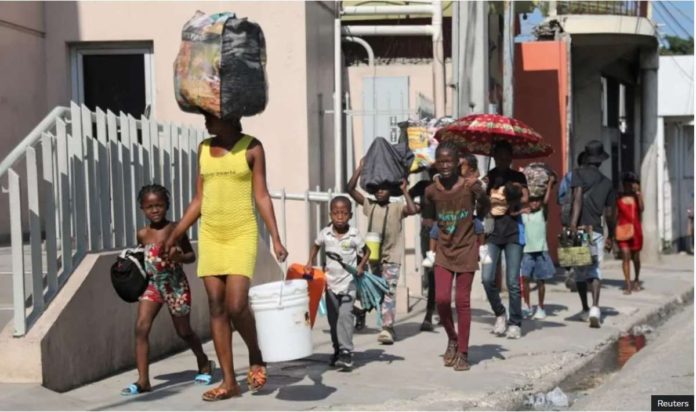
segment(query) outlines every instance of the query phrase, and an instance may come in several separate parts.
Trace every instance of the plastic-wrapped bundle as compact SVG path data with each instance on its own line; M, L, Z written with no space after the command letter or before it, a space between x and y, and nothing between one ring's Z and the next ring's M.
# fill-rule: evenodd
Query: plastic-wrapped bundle
M395 145L391 145L387 140L382 137L376 137L367 152L364 158L364 166L360 182L361 187L366 191L371 194L375 193L378 187L382 185L389 185L394 194L400 194L399 189L402 180L408 176L409 170L414 158L413 153L409 150L407 141L403 141Z
M542 197L545 195L550 177L553 173L545 163L538 162L534 162L525 167L523 171L526 177L528 185L530 197Z
M174 65L175 71L175 96L181 109L188 112L205 112L224 119L258 114L264 110L267 103L267 86L265 70L266 56L264 35L259 25L244 18L237 18L234 13L221 13L210 15L198 11L184 26L182 32L182 42Z

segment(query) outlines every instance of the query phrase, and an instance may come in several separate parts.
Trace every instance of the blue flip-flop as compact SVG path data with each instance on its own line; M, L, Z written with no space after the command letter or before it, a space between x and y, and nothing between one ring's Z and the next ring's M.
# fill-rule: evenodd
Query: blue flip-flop
M121 391L121 395L124 396L131 396L140 394L151 391L151 389L145 390L138 384L137 383L133 383L128 386Z
M210 360L209 363L209 371L205 373L200 372L195 376L194 381L196 383L202 385L210 385L212 382L212 375L214 371L216 365L214 361Z

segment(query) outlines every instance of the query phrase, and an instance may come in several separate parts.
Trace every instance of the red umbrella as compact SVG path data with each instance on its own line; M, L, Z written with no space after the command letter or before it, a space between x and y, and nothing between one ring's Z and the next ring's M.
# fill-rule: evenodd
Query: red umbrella
M492 148L495 143L502 140L510 143L513 148L513 157L519 159L549 156L553 151L550 145L542 142L542 136L526 124L516 119L494 114L472 114L459 119L437 131L435 139L439 141L452 141L459 145L462 150L470 153L484 155L491 155Z

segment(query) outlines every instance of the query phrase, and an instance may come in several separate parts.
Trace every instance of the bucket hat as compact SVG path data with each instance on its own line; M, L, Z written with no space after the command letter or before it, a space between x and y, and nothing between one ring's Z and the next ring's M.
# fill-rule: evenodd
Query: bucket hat
M610 156L604 149L602 142L595 140L591 140L585 147L585 151L586 155L585 162L590 163L600 163L608 159Z

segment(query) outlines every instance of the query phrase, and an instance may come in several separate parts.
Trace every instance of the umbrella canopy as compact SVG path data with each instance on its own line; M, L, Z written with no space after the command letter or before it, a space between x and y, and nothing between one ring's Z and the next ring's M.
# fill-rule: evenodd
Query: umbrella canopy
M440 129L434 137L439 141L451 141L458 145L463 152L482 155L490 156L494 145L500 141L507 141L513 147L513 158L522 159L549 156L553 151L551 146L542 142L542 136L526 124L516 119L494 114L473 114L461 118L449 125Z

